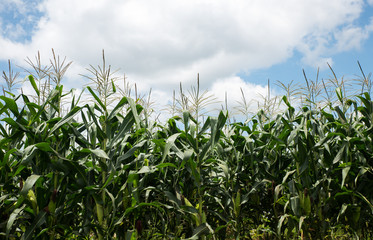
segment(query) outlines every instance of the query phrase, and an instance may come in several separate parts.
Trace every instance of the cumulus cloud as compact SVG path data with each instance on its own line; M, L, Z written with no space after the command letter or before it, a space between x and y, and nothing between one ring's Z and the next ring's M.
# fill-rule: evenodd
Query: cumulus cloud
M362 41L366 40L369 36L370 30L369 32L368 28L364 28L353 26L348 26L335 33L335 38L337 39L337 43L336 47L338 51L346 51L352 49L359 49Z
M100 51L104 48L108 61L125 72L129 80L147 88L152 88L161 96L161 92L167 92L178 87L179 82L190 84L195 82L197 73L201 75L201 84L203 88L211 88L216 94L223 85L226 89L243 81L234 74L269 67L285 61L292 56L295 49L302 54L304 63L314 66L333 62L329 54L358 47L371 31L353 25L363 11L364 0L305 0L301 2L294 0L259 0L247 1L243 0L223 1L209 0L205 1L191 0L186 1L162 0L147 1L143 0L95 0L45 0L40 2L37 9L43 13L33 31L30 41L22 43L10 40L4 36L0 37L0 45L2 50L1 59L14 59L20 65L26 56L33 57L39 49L43 56L48 56L52 47L58 53L74 61L73 73L81 71L90 64L96 65L100 63ZM261 90L261 86L256 86L245 83L248 93L253 89ZM25 8L26 2L20 5L20 0L14 0L21 10ZM235 87L232 91L237 91L232 96L239 96L239 88Z
M239 103L243 103L243 97L245 98L249 101L253 99L260 101L262 97L266 97L268 90L268 85L257 85L243 81L241 78L234 76L222 79L220 79L213 83L211 90L210 90L221 104L225 104L226 99L228 104L228 109L233 109ZM251 110L254 110L257 106L257 102L252 101L250 103L252 106ZM244 95L244 97L241 93L241 88Z

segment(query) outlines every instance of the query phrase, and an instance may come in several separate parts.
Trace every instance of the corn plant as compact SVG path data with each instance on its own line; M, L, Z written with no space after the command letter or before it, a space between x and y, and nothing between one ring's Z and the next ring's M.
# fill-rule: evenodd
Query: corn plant
M88 103L82 100L82 95L74 95L72 90L64 90L62 78L70 63L66 64L53 54L50 67L43 67L38 56L33 75L26 78L34 90L33 96L12 92L17 85L16 75L9 67L9 74L2 74L7 84L0 99L0 237L7 239L351 239L371 239L373 235L373 203L372 132L373 104L370 93L370 79L362 71L361 92L351 96L345 82L334 76L333 80L312 81L306 77L305 87L280 84L286 91L285 97L266 97L265 105L255 113L248 113L249 105L242 94L244 102L239 108L246 116L246 121L230 123L227 107L215 116L207 116L205 109L214 99L206 92L200 92L199 83L188 92L180 91L180 97L174 99L172 116L165 123L150 119L152 100L140 97L136 90L134 99L130 98L130 87L120 89L103 57L103 66L90 69L88 77L93 82L85 88L92 100ZM273 106L282 103L281 111ZM68 104L64 100L68 96L72 99ZM293 95L302 96L303 102ZM45 89L48 79L52 83Z

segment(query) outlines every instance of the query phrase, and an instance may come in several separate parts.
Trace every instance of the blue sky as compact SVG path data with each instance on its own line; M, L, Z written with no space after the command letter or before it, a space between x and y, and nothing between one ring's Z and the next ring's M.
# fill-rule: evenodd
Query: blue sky
M66 56L68 61L73 61L64 83L69 88L80 88L88 82L78 74L86 74L89 64L96 65L100 63L102 49L105 49L107 61L115 68L120 68L119 74L125 73L129 81L138 85L139 89L145 92L152 88L154 97L159 101L167 102L170 98L172 90L177 89L180 81L186 85L194 83L198 72L203 87L208 89L222 101L226 91L231 102L239 100L241 87L252 100L266 93L267 78L274 82L278 80L286 84L293 80L300 83L304 83L302 68L312 80L320 67L320 78L326 79L332 75L326 63L330 63L338 76L352 78L361 74L356 61L360 62L366 74L372 71L371 58L373 54L373 0L351 0L249 0L222 1L210 0L203 1L191 0L187 1L161 0L150 1L142 0L99 0L95 1L85 0L2 0L0 4L0 70L6 70L8 58L16 65L26 67L24 59L29 56L32 60L39 50L46 65L48 64L52 47L62 57Z
M253 81L260 84L261 79L269 79L274 82L278 80L282 82L287 83L292 80L302 83L304 79L302 70L304 69L308 77L312 79L316 79L317 67L319 67L319 76L325 79L331 77L331 72L326 63L317 66L306 64L300 60L303 58L301 53L295 51L293 56L284 62L274 65L268 68L255 70L248 75L241 74L242 76L249 81ZM333 59L330 63L338 78L344 76L348 78L353 78L357 76L361 76L361 72L357 62L358 60L366 75L373 71L371 61L372 61L373 47L373 40L372 33L369 33L369 36L360 43L357 47L350 50L325 55ZM358 18L353 22L357 26L364 26L369 25L373 15L373 6L364 3L362 11Z

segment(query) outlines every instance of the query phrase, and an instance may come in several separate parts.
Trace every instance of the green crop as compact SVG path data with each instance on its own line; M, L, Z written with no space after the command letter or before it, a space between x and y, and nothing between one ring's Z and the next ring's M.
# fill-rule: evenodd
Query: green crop
M373 124L373 103L370 92L371 81L362 71L359 93L347 95L346 83L336 78L322 82L306 79L306 87L280 84L287 92L282 98L267 96L265 103L255 114L251 114L243 91L243 102L236 110L247 116L247 121L231 123L231 112L227 109L216 116L207 116L206 107L215 100L206 92L200 93L199 82L186 95L180 86L180 98L175 98L170 112L175 114L164 123L151 120L151 101L137 95L132 100L129 87L119 90L116 79L104 62L102 67L89 69L92 84L85 89L93 101L85 103L71 91L64 91L61 80L70 63L60 62L53 52L52 66L42 67L39 56L36 64L31 64L34 70L26 79L34 89L34 96L14 93L17 75L9 67L9 74L3 73L7 84L0 99L0 237L7 239L351 239L371 239L373 235ZM279 101L282 108L273 108ZM66 97L72 99L67 105Z

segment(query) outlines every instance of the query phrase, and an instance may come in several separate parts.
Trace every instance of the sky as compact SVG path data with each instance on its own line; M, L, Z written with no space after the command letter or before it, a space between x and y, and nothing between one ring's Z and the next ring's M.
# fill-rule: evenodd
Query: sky
M27 66L25 58L34 59L39 50L44 63L48 64L52 55L51 48L61 57L73 62L67 73L63 83L66 88L82 89L88 80L78 74L89 74L86 68L99 65L102 59L102 50L104 49L107 63L121 75L125 73L127 80L131 83L136 83L139 90L147 93L151 87L153 97L160 105L165 104L171 100L173 90L178 90L180 82L186 87L196 83L198 73L201 87L208 90L222 102L227 92L229 105L241 99L240 87L248 99L259 99L259 94L266 95L268 78L272 84L278 81L288 85L291 81L304 84L303 69L311 79L316 77L317 69L320 69L320 78L326 79L332 76L327 64L332 66L338 77L356 78L361 73L356 61L360 62L366 74L372 71L371 58L373 51L373 0L234 0L230 1L210 0L94 0L1 0L0 5L0 72L7 69L8 58L19 72ZM280 90L273 87L274 91L281 95ZM1 78L0 83L5 84Z

